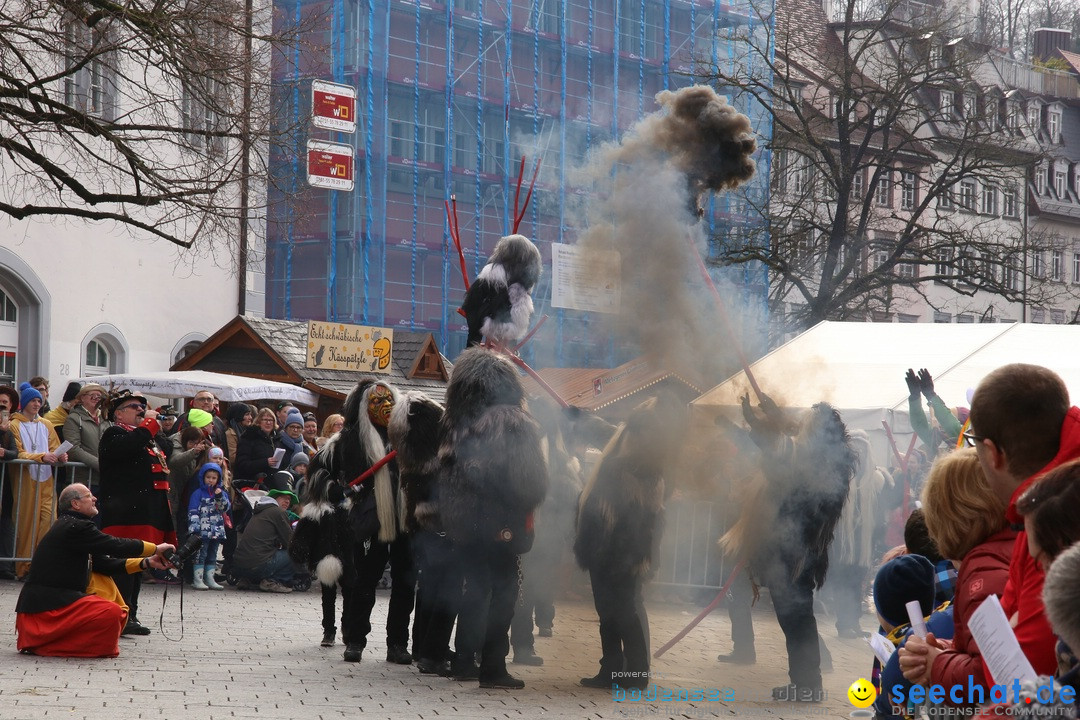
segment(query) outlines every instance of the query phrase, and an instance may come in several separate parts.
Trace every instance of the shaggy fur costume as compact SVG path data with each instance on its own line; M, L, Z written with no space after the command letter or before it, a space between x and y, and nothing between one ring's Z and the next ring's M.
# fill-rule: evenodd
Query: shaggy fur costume
M439 424L443 415L443 407L420 391L409 391L402 396L392 410L388 427L388 435L392 445L396 449L400 485L405 498L406 512L405 529L414 533L420 526L435 532L439 532L435 488L439 470L438 449L438 436Z
M447 534L458 545L507 541L519 546L522 532L531 536L531 514L542 502L547 492L548 478L540 441L540 428L524 409L524 391L517 371L507 359L489 349L474 347L463 352L454 366L446 397L446 408L440 427L440 515Z
M331 438L316 455L309 466L309 476L322 468L345 487L390 452L386 430L371 423L368 414L368 402L370 394L377 385L390 390L396 404L400 399L400 394L393 386L369 377L361 380L347 397L342 412L346 422L341 431ZM376 472L374 478L374 493L379 526L378 541L391 543L404 526L405 506L399 490L395 489L396 462L390 462ZM355 538L360 542L368 538Z
M307 565L314 573L321 584L330 587L339 582L343 584L354 584L356 579L352 548L354 543L348 517L352 500L345 498L342 486L323 469L309 479L304 501L304 506L289 546L289 555L294 562Z
M484 267L466 293L462 306L468 324L468 345L480 344L482 337L504 345L516 343L526 334L533 310L531 294L542 274L542 259L539 251L529 239L521 235L510 235L500 239Z
M606 574L628 575L640 580L649 576L655 547L662 533L662 516L665 485L662 475L667 457L677 443L679 424L655 398L641 404L612 438L580 497L574 551L577 562L586 570L601 570Z

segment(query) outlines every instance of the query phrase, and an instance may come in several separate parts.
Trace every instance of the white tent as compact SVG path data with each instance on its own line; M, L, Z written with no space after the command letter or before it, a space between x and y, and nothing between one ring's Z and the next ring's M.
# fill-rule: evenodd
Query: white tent
M936 391L950 408L968 405L967 392L991 371L1007 363L1020 362L1044 365L1058 372L1065 380L1073 399L1080 399L1080 326L1013 324L963 324L822 322L753 363L750 369L762 390L784 407L806 408L822 400L837 406L850 428L862 428L871 434L877 462L884 465L889 451L881 421L889 422L902 452L907 448L911 432L904 375L908 368L927 368L934 377ZM745 374L741 372L692 401L691 406L697 417L708 418L721 413L736 419L740 397L752 392Z
M190 398L202 390L212 391L220 400L227 402L249 402L259 400L285 400L308 406L317 407L319 396L315 393L292 384L198 370L102 375L77 379L81 383L95 382L109 388L127 388L134 392L161 398Z

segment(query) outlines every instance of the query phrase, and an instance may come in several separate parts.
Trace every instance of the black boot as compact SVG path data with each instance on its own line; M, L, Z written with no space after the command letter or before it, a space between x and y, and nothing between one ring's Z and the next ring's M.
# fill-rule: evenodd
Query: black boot
M413 659L412 655L408 652L405 646L399 645L388 645L386 659L388 663L407 665L412 663Z
M136 617L129 617L127 622L121 634L131 636L146 636L151 634L151 630L140 623Z
M332 647L335 643L336 629L329 629L325 630L320 645L323 647Z
M616 684L614 680L611 672L601 669L596 676L581 678L580 685L584 687L609 690Z
M463 662L455 662L449 677L456 680L474 680L479 678L479 666L471 660Z
M544 661L542 657L536 655L533 648L527 648L523 647L514 649L513 663L532 666L542 666Z
M364 649L362 645L355 643L348 643L343 654L343 659L347 662L361 662L362 653Z
M756 653L752 649L748 651L740 649L736 649L728 654L722 654L717 656L717 660L722 663L726 663L740 665L752 665L756 663Z
M479 687L487 689L521 689L525 687L525 683L521 680L511 675L504 670L501 673L490 676L483 676L479 677Z

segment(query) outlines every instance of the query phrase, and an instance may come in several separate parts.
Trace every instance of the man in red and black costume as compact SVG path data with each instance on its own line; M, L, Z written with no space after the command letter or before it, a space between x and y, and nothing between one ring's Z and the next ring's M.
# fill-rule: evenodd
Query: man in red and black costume
M155 410L147 409L147 399L124 389L111 394L108 405L108 419L114 424L103 433L99 446L101 513L102 530L111 536L136 539L155 544L176 542L176 535L168 498L168 468L166 459L154 439L160 428ZM128 635L147 635L150 631L137 620L137 612L141 578L139 574L123 574L114 578L129 610L127 625L123 632Z
M116 657L119 652L118 641L128 614L109 575L136 574L146 567L166 568L162 554L175 548L170 544L155 544L138 540L116 538L101 532L92 521L98 513L96 499L87 486L73 483L60 493L57 519L35 550L27 581L20 594L16 608L17 645L20 652L45 656L70 657Z

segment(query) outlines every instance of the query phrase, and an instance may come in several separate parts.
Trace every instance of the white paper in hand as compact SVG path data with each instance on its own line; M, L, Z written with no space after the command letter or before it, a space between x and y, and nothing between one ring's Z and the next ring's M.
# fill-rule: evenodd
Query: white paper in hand
M927 635L927 629L919 600L909 602L905 605L909 618L913 633L923 640Z
M56 449L53 453L58 456L68 452L71 448L72 450L73 444L67 441L63 441Z
M886 666L895 650L893 644L885 637L878 633L872 633L864 639L871 647L882 667Z
M271 467L278 468L284 456L285 452L286 452L284 448L277 448L274 453L273 458L270 463Z
M1037 675L1021 648L1004 612L997 596L991 594L971 615L968 622L969 629L991 673L995 684L1009 684L1015 679L1022 681L1036 679Z

